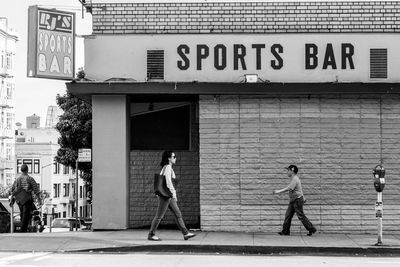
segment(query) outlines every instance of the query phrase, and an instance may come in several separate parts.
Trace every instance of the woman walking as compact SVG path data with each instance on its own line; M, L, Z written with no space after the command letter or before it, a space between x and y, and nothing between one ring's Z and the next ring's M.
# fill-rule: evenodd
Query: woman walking
M183 220L182 215L177 204L177 200L176 191L171 180L176 178L175 174L172 167L176 162L176 156L174 152L170 151L164 151L162 155L162 159L160 165L162 169L160 173L161 175L165 175L167 187L168 187L172 194L172 198L158 196L158 205L157 212L152 222L150 230L148 236L148 240L155 241L161 241L161 239L155 235L155 231L157 230L158 226L165 214L168 207L172 211L175 217L176 222L182 233L185 240L197 236L194 234L189 232L186 227Z

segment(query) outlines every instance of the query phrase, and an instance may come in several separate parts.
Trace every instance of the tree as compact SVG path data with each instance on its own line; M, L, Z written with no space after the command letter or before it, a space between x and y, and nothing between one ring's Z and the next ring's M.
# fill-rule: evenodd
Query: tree
M10 194L11 186L12 185L9 185L5 186L0 184L0 198L8 198Z
M74 170L76 167L75 163L78 156L78 149L85 148L92 148L92 116L91 105L68 92L64 96L57 95L56 99L58 105L64 112L64 114L60 116L59 121L56 125L56 129L61 135L58 141L60 147L58 151L55 160L63 165L72 167ZM87 184L91 185L92 179L92 163L79 163L78 169L82 171L81 176Z

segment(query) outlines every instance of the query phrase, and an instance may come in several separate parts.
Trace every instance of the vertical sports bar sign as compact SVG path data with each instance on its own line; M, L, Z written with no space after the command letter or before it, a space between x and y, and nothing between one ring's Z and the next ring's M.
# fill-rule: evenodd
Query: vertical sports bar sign
M75 36L75 14L70 12L60 11L53 9L45 9L30 5L28 13L28 63L27 76L32 77L56 79L74 79Z

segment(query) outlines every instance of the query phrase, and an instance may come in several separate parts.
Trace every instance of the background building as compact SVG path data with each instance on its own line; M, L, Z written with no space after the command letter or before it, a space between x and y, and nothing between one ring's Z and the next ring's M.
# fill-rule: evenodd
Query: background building
M272 196L272 190L288 185L285 169L289 164L298 164L307 202L305 212L320 232L363 233L376 231L375 204L376 198L371 171L379 163L385 166L387 183L384 193L385 232L399 233L400 211L398 207L400 137L400 38L399 1L324 1L292 2L262 1L258 2L144 3L111 3L100 0L86 4L92 10L93 34L85 40L85 71L90 81L67 83L70 92L90 100L93 108L93 229L119 229L149 226L158 203L152 191L153 174L158 171L162 150L173 149L177 154L178 199L185 221L208 231L246 231L279 232L288 202L286 196ZM291 232L305 231L295 219ZM164 222L173 224L173 217Z
M62 113L62 110L57 106L49 106L47 112L45 127L46 128L54 128L58 122L59 121L59 117Z
M27 117L26 120L26 125L28 129L33 128L39 128L40 126L40 116L39 116L35 114L32 115Z
M15 70L15 65L14 67L16 48L16 43L18 40L17 34L9 29L8 24L8 19L0 16L0 184L5 185L12 183L15 173L15 150L14 129L15 113L14 108L15 76L14 78Z
M35 128L18 129L16 139L16 151L17 173L20 173L20 167L23 163L28 165L29 173L36 181L40 186L41 190L44 190L50 194L50 198L46 201L42 211L47 214L54 211L56 217L70 217L74 216L75 206L75 185L76 177L75 172L70 168L56 162L55 157L59 148L58 142L59 134L54 128L40 128L40 124ZM78 187L79 201L78 199L79 213L79 217L90 217L90 208L86 200L86 188L81 178L79 180Z

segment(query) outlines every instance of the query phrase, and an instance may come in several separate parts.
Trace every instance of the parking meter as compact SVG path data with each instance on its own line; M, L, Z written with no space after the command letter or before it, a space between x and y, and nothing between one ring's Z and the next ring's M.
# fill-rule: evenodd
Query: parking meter
M376 218L377 216L378 222L378 242L374 245L379 246L383 245L382 238L382 227L383 207L382 192L385 186L385 170L383 166L381 165L377 165L373 170L374 182L374 186L377 192L377 200L375 204Z
M383 166L379 165L378 165L373 169L374 181L374 186L377 192L382 192L385 186L385 177L384 179L385 174L385 170Z

